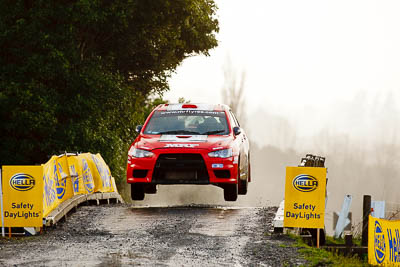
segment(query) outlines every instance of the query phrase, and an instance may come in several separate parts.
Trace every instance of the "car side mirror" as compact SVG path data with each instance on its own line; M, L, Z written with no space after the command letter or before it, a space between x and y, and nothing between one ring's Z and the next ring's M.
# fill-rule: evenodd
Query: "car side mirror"
M235 126L233 129L233 132L236 137L238 135L241 134L241 130L240 127Z
M142 131L143 125L137 125L136 128L136 132L140 133L141 129Z

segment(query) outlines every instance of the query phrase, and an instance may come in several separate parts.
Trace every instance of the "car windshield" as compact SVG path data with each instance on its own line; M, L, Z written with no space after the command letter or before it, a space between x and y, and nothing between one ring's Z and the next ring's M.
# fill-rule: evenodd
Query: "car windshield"
M229 133L225 112L221 111L188 110L176 110L172 111L155 111L144 131L144 134L168 134L175 135L173 134L192 135L225 135Z

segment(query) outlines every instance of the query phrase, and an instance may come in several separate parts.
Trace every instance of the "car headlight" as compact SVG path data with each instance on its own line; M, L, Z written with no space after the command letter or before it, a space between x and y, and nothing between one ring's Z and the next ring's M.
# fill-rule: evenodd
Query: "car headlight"
M231 148L227 149L219 150L208 153L209 158L210 157L227 158L231 157L233 156L233 152Z
M146 150L139 149L132 147L131 147L128 153L128 155L133 157L140 158L146 158L151 157L155 154L151 152Z

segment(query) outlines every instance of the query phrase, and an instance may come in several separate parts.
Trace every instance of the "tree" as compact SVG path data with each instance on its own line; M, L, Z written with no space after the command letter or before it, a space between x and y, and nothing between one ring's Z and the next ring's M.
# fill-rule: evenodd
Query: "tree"
M135 125L143 122L147 112L153 105L149 95L161 94L168 89L167 79L184 58L197 54L207 54L209 50L217 45L215 34L218 30L218 22L215 18L216 6L212 0L156 0L152 1L136 0L94 0L49 1L43 0L5 0L0 2L0 133L0 164L37 164L46 162L50 155L63 151L88 151L101 153L117 178L121 178L125 167L127 148L135 136Z

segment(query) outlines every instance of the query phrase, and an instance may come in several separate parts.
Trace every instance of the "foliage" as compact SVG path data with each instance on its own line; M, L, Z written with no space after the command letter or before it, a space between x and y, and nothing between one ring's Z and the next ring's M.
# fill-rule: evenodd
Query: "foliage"
M142 123L149 111L160 99L152 100L148 97L153 94L161 94L168 89L167 79L185 57L201 53L207 55L207 51L217 45L215 34L218 30L218 23L215 18L216 6L212 0L156 0L152 1L134 0L93 0L50 1L40 0L5 0L0 2L0 129L1 136L0 151L0 164L36 164L46 162L50 155L63 151L89 151L93 153L101 153L117 178L121 179L125 166L127 148L135 136L134 125Z
M190 102L190 100L187 100L183 97L179 97L178 102L178 103L183 104L191 103Z

